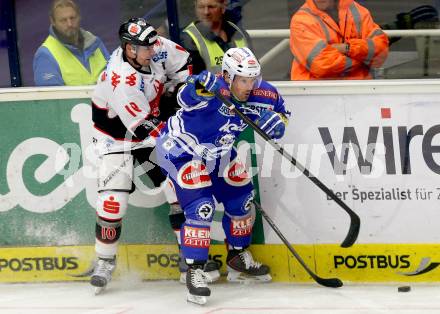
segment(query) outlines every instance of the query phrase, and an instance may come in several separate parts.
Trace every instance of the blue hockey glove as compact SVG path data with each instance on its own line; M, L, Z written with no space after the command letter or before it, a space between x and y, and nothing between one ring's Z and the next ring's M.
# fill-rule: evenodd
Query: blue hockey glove
M190 89L191 97L196 100L203 101L209 100L215 97L215 92L221 87L215 75L205 70L198 75L192 75L188 77L186 81Z
M270 138L275 139L280 139L284 134L286 126L288 122L288 118L284 114L275 112L271 110L265 110L261 115L255 122Z
M216 77L213 73L212 73L205 70L199 74L199 83L203 86L205 90L213 94L220 88L220 85Z

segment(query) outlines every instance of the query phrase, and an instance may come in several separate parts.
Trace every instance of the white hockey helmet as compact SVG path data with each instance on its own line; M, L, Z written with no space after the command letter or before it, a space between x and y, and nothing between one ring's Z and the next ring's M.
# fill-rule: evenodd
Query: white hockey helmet
M261 81L261 67L257 59L249 48L245 47L242 48L231 48L226 51L223 57L222 66L222 72L226 71L229 75L230 82L229 85L231 86L235 76L238 75L244 77L256 77L258 82L257 87Z

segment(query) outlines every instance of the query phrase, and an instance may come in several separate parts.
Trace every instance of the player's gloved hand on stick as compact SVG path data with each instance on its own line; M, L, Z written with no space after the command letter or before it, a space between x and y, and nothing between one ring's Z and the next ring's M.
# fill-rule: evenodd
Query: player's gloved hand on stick
M150 136L155 138L159 137L160 133L161 129L162 130L166 123L152 116L148 116L146 120L136 128L135 133L138 138L142 139L142 140L147 138Z
M280 139L284 134L286 126L288 122L288 118L284 114L280 113L270 110L265 110L261 115L255 122L270 138L275 139Z
M204 70L198 75L192 75L188 77L186 81L188 85L191 89L191 97L195 99L200 101L204 101L209 100L215 97L215 92L221 87L216 77L213 73Z
M199 83L203 86L205 90L213 94L218 90L220 86L216 76L212 73L205 70L199 74Z

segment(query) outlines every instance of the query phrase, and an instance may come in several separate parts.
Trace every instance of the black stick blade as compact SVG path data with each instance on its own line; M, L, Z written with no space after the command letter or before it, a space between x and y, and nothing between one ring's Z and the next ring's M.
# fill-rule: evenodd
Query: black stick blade
M350 215L351 221L349 230L346 237L340 246L344 248L351 247L354 243L357 240L360 229L360 218L355 213L352 215Z
M317 283L323 286L333 288L338 288L343 286L343 282L340 279L336 278L322 278L318 277L314 279Z
M337 288L342 286L343 284L341 280L337 278L330 278L328 279L319 277L316 273L311 270L285 237L284 236L273 221L268 215L258 202L254 202L255 206L260 212L262 216L278 236L296 259L308 274L319 284L326 287Z

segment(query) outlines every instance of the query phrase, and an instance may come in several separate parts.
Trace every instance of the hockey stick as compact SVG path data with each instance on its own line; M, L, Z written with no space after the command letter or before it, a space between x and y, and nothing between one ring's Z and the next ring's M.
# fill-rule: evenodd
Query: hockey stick
M341 245L344 248L352 246L356 240L358 236L360 228L360 217L352 210L328 188L328 187L312 174L292 156L283 149L280 145L275 142L248 117L235 107L233 103L218 92L214 95L220 100L231 110L236 114L255 131L283 156L287 159L295 166L308 178L341 207L347 212L350 217L350 225L348 233Z
M256 202L253 202L257 208L261 213L263 217L278 236L287 247L297 260L303 267L312 278L319 284L326 287L336 288L340 287L344 284L340 279L336 278L321 278L310 269L284 236L272 220L262 208L261 205Z

